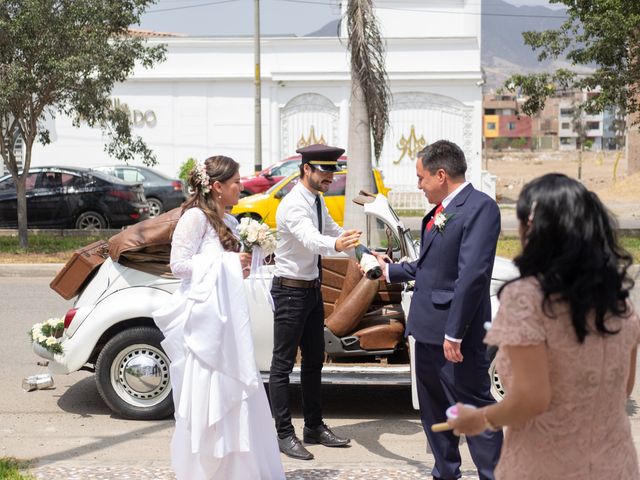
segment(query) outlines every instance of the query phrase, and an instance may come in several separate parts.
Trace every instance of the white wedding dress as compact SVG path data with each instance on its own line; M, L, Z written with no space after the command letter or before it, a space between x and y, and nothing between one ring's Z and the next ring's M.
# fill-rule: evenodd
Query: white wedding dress
M285 478L276 439L276 433L260 375L255 362L248 305L246 300L241 267L237 254L224 251L216 233L201 210L192 207L182 215L173 234L171 254L171 270L183 282L166 306L154 313L154 320L165 336L162 346L171 360L170 368L176 424L171 446L171 462L178 480L279 480Z

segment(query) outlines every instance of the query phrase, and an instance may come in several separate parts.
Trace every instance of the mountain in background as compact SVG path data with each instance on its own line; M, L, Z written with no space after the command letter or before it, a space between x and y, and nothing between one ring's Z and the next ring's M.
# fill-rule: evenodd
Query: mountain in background
M524 44L522 32L529 31L539 31L559 28L564 20L565 10L531 6L515 6L502 0L483 0L482 10L481 41L481 61L485 74L486 83L484 89L487 93L502 86L503 82L511 75L515 73L526 73L538 71L551 71L561 67L568 67L569 63L562 59L538 62L536 53L528 46ZM335 19L314 32L309 33L304 36L335 36L339 34L339 19Z
M522 32L529 31L539 31L558 28L562 24L565 11L552 9L544 7L522 6L518 7L501 0L483 1L482 11L481 42L481 61L486 77L485 91L490 91L500 87L511 74L518 73L528 73L536 71L551 71L557 68L570 66L564 59L552 60L541 62L537 61L537 53L529 46L524 44Z

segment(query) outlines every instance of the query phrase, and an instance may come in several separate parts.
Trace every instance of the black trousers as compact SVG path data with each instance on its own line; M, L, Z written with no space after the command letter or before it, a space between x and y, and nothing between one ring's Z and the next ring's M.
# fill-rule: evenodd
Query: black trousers
M303 409L305 425L311 428L316 427L322 423L321 399L321 372L324 360L324 310L320 288L296 288L277 285L273 285L271 291L275 306L274 319L274 345L269 382L269 390L272 413L274 417L278 436L284 438L295 433L291 420L289 392L289 377L294 365L298 347L300 347L302 359L301 366L301 378Z
M461 460L459 449L459 438L449 432L433 433L430 428L432 424L446 421L445 411L451 405L460 402L481 407L496 403L490 393L490 381L488 373L489 361L484 345L473 347L463 341L461 347L464 358L463 362L454 364L445 359L442 346L416 342L415 357L417 388L422 424L435 459L435 463L432 473L434 478L451 479L461 478L460 470ZM466 438L472 458L477 468L479 480L493 480L495 467L499 458L503 438L502 431L486 432L480 435Z

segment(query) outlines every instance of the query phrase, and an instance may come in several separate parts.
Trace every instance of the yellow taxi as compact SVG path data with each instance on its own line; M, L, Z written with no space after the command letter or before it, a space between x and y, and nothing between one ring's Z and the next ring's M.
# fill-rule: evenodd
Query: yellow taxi
M276 228L276 210L282 198L289 193L299 179L299 170L285 178L270 188L266 192L241 198L238 204L230 212L237 217L247 216L266 223L272 228ZM343 226L345 200L346 170L334 172L334 179L329 189L324 195L325 202L331 216L339 225ZM384 185L381 172L375 168L371 170L374 178L375 189L374 193L381 193L386 196L389 190Z

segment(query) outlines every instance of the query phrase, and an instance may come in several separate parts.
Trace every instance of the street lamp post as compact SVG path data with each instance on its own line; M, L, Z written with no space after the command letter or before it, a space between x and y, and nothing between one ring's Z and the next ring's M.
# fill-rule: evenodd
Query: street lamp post
M255 66L254 73L255 95L255 121L254 132L255 136L254 141L254 154L255 170L258 171L262 170L261 112L261 85L260 62L260 9L259 0L254 0L254 52Z

